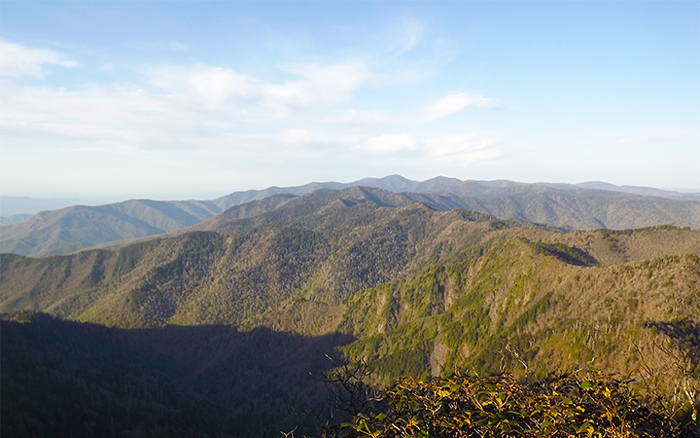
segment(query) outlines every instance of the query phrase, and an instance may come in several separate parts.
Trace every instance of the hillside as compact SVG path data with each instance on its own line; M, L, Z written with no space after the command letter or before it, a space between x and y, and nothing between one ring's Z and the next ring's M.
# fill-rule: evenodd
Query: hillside
M211 201L159 201L137 200L94 207L76 206L54 211L43 212L22 223L3 226L0 230L0 252L39 256L63 254L109 242L127 241L136 238L158 235L192 226L226 211L225 219L249 217L262 211L276 208L283 200L305 195L320 190L345 190L355 187L370 187L404 195L412 202L420 202L439 210L445 211L457 208L488 213L501 218L521 220L564 229L594 229L598 228L627 229L669 224L684 227L700 228L700 202L690 195L639 188L620 187L595 183L575 185L553 184L525 184L508 181L462 181L452 178L438 177L422 182L417 182L396 175L383 178L368 178L350 183L313 183L297 187L282 188L274 187L263 190L239 192ZM249 206L243 209L235 208L242 205Z
M411 204L401 195L376 190L350 189L349 192L316 192L303 199L293 199L274 211L223 224L220 232L199 231L172 238L154 240L123 248L115 252L102 250L85 251L73 255L34 259L5 255L2 261L3 311L31 309L47 310L60 316L128 326L152 326L167 323L220 323L237 324L295 295L317 296L325 302L339 302L354 292L387 280L408 268L408 261L427 257L419 247L432 244L447 223L458 220L469 223L470 214L454 212L439 212L419 204ZM485 220L474 222L474 233L481 234L500 221L483 215L474 217ZM392 200L405 204L400 208L387 205Z
M200 396L222 409L234 401L222 401L221 389L203 389L199 377L212 383L224 378L227 393L236 394L242 412L286 412L272 428L303 421L288 411L316 393L319 375L329 368L325 353L367 363L373 371L373 382L385 384L404 374L420 377L451 374L456 368L481 373L509 368L519 375L542 376L548 372L595 366L620 373L645 366L669 377L668 386L677 378L665 368L669 358L656 350L660 344L673 351L696 338L700 325L700 231L667 226L627 230L584 230L565 232L460 209L444 211L436 207L443 198L357 187L340 191L323 189L300 197L279 196L243 205L195 226L195 230L145 241L115 250L88 250L70 255L34 258L8 254L0 255L0 312L42 311L60 318L109 326L88 329L118 337L124 356L139 345L157 356L153 372L173 381L175 395L192 388L185 405ZM242 395L269 381L287 382L283 394L260 390L261 400L255 404ZM70 360L62 356L51 359L53 366L71 379L83 379ZM3 336L15 337L35 326L30 322L20 328L3 328ZM48 335L35 348L37 352L62 342ZM313 378L292 365L297 359L315 370ZM86 347L88 357L114 354ZM287 352L292 359L280 362L274 351ZM248 361L252 345L265 348ZM281 346L295 345L304 359ZM27 363L39 361L32 352Z
M400 305L405 288L427 276L444 271L442 280L429 280L433 286L440 282L460 285L456 293L469 297L476 290L496 295L477 305L483 309L501 294L509 295L517 277L532 300L550 292L569 299L600 276L593 288L608 295L614 290L605 284L627 284L616 277L631 269L636 282L641 275L650 288L661 287L647 275L646 263L692 271L692 260L686 254L700 254L700 231L664 227L633 231L582 231L563 233L515 222L505 222L483 213L469 213L462 210L440 211L412 201L409 195L396 194L376 189L354 188L343 191L321 191L297 198L279 198L274 209L240 219L224 220L229 215L246 216L236 209L197 226L201 230L148 241L114 251L90 250L71 255L34 259L10 255L2 255L0 312L28 310L46 311L61 317L126 327L154 327L169 324L230 324L250 328L282 308L322 307L328 321L313 329L303 324L283 329L307 332L335 330L348 306L366 294L368 303L385 302L389 296L372 297L378 287L391 289ZM345 329L356 335L349 327L374 323L346 322ZM686 288L693 284L690 277L680 283ZM488 310L490 318L496 318L497 310ZM427 317L418 311L414 316ZM513 323L509 318L500 324Z
M0 231L0 251L9 253L46 255L71 252L100 243L161 234L195 224L206 218L211 217L218 212L215 206L199 201L169 202L142 200L135 200L101 206L75 206L53 211L44 211L23 222L3 227Z

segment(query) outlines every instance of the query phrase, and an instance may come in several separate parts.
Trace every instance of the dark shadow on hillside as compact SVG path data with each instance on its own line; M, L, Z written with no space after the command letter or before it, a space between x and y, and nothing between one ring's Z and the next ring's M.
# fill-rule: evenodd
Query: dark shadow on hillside
M161 328L127 330L61 320L45 315L33 315L23 322L2 320L1 367L1 436L106 437L273 437L299 426L297 435L315 433L329 414L328 393L321 379L332 364L324 354L334 355L335 348L353 341L350 336L338 334L310 337L258 328L248 332L241 332L229 326L169 326Z
M590 267L599 265L598 261L588 253L581 249L576 247L572 247L559 243L551 243L537 242L531 244L535 251L544 255L550 256L570 265Z
M700 324L687 319L682 319L677 321L665 322L650 321L645 324L647 328L653 328L666 335L675 342L677 346L695 368L700 367Z

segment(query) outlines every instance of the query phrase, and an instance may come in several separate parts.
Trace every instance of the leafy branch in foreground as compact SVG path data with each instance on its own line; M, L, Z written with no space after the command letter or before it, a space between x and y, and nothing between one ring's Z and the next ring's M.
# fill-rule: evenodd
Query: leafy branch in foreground
M640 360L639 374L646 393L651 397L657 400L668 416L675 417L682 415L689 415L693 421L698 422L698 409L700 405L700 324L684 319L667 322L650 322L646 325L668 335L668 339L661 341L654 341L651 346L655 363L653 364L646 360L647 355L640 345L634 344ZM700 437L700 426L696 435Z
M344 425L344 436L385 438L392 437L524 437L529 438L552 437L595 437L599 438L666 437L692 436L692 421L687 417L679 418L669 417L660 406L646 401L633 393L629 386L632 380L595 371L552 376L538 382L526 383L517 382L510 373L505 373L484 377L458 375L448 378L433 378L429 382L405 377L381 395L389 407L382 412L356 415L351 423Z

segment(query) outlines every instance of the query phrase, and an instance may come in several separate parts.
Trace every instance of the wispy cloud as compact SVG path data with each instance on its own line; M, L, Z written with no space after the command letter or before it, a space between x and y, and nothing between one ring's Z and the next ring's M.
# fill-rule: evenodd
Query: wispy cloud
M501 102L497 99L471 95L463 92L454 92L434 102L425 110L423 119L426 121L432 121L437 120L467 109L485 109L498 107Z
M354 91L368 79L369 73L363 63L356 62L354 63L341 63L324 66L315 64L310 64L287 67L286 71L301 78L288 81L282 84L265 84L261 86L261 93L268 102L274 105L281 105L287 107L292 107L316 105L328 106L346 102Z
M63 67L78 67L78 62L66 59L64 54L51 50L32 48L21 45L0 40L0 76L20 77L24 76L35 77L41 77L43 74L43 67L46 65L57 65Z
M467 167L477 162L498 158L504 154L504 141L494 133L486 132L463 132L444 136L423 138L405 134L389 134L371 137L353 146L351 150L378 155L388 156L403 163L408 163L415 167L436 166L455 168L462 168Z
M169 48L174 51L182 52L186 52L191 50L191 49L190 45L181 42L175 41L173 41L169 43Z
M419 134L413 128L421 119L422 113L395 107L383 99L368 100L358 109L357 92L366 87L375 87L378 73L389 71L386 65L377 66L371 61L343 60L331 63L303 63L272 67L275 79L247 74L227 66L195 65L169 65L143 70L128 83L94 83L62 88L46 80L41 86L20 81L22 76L40 76L46 65L71 67L78 64L61 53L9 44L17 54L12 62L3 58L0 73L5 75L0 91L3 104L0 108L0 135L15 160L32 160L25 150L41 151L44 156L60 157L66 174L79 173L84 180L90 176L76 171L87 162L104 170L139 157L141 169L147 169L146 161L156 168L152 173L169 180L168 169L175 167L183 172L192 164L204 178L209 178L204 166L221 162L221 175L228 175L223 163L248 169L258 169L271 163L281 169L291 164L322 167L341 158L351 165L365 165L376 156L391 160L391 165L423 169L427 166L462 166L497 155L496 145L484 136L472 135L432 138L425 132ZM467 107L490 107L496 100L452 93L452 104L434 105L433 111L458 111ZM404 49L408 50L418 40L407 38ZM99 179L99 170L89 178Z
M353 147L353 149L377 154L394 153L404 151L411 151L416 149L417 145L413 137L407 134L387 134L369 138L364 142Z
M188 79L189 84L201 95L210 106L216 106L233 96L242 97L248 96L254 94L258 94L260 85L256 79L248 76L238 74L231 69L217 68L205 68L203 69L198 69L190 73Z
M317 119L317 120L323 123L327 123L333 125L341 125L349 127L362 128L375 128L390 125L395 125L402 121L402 117L394 113L384 110L377 109L363 110L359 110L352 108L337 108L326 112Z
M94 152L127 153L149 150L189 150L204 154L247 157L288 156L294 153L314 154L314 149L327 149L328 145L345 147L362 141L355 135L349 134L342 123L333 122L317 116L318 111L298 112L286 117L271 119L266 84L256 78L239 74L229 69L219 68L199 68L190 70L174 68L149 72L149 79L156 89L133 84L85 86L77 89L56 89L44 86L32 86L6 81L1 89L3 104L0 108L0 131L6 138L23 139L35 145L50 138L51 147ZM349 81L329 91L331 97L321 96L317 101L330 103L340 98L337 93L350 93L357 83ZM360 117L355 123L364 124L371 115L359 115L351 111L349 117ZM325 85L316 83L311 97L316 98L314 92L322 93ZM344 114L339 107L321 113ZM331 134L322 134L323 127L329 127ZM313 73L307 85L312 88Z
M166 147L171 148L174 143L180 143L191 132L196 132L202 121L175 96L152 94L132 86L89 87L79 90L54 90L49 88L4 84L3 89L3 104L0 108L0 123L3 133L26 138L48 136L55 140L51 143L59 143L63 140L79 141L80 147L124 151L158 147L164 143L171 143Z
M434 162L456 166L467 166L476 162L499 157L503 154L503 141L498 137L492 133L468 132L432 138L424 141L427 147L427 154Z
M364 64L350 62L326 65L312 64L298 65L279 69L291 78L279 83L267 82L252 76L241 74L229 68L215 67L198 67L189 69L181 67L162 68L149 72L149 78L154 85L165 91L180 94L193 93L204 100L206 104L212 107L219 106L234 98L250 98L254 103L282 110L309 107L330 107L346 102L351 99L353 92L365 83L370 74Z
M414 48L419 42L424 29L423 23L415 19L405 19L399 28L400 35L397 53L401 54L407 52Z

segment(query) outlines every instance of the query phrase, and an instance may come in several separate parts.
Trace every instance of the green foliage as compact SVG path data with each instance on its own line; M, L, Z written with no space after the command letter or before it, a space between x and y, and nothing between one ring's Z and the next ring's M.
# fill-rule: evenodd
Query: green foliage
M425 350L427 350L428 345L422 345L415 348L398 350L383 357L373 362L373 366L382 371L382 373L392 376L401 375L407 375L420 376L427 375L429 371L429 365L426 360L427 355Z
M116 258L114 271L117 276L125 274L134 269L145 254L147 250L157 246L159 239L154 239L149 241L138 243L119 249L116 253Z
M382 336L376 335L360 339L343 349L344 354L353 360L360 360L365 359L372 368L386 381L391 381L402 375L424 376L429 374L430 368L428 359L433 341L437 335L438 329L435 319L421 319L400 325Z
M657 403L649 403L634 394L629 386L630 380L596 372L548 376L545 380L530 382L518 382L508 373L482 377L462 375L425 381L412 378L402 378L392 387L384 391L381 397L388 407L381 412L358 414L351 423L344 425L346 436L383 438L394 437L519 437L528 438L561 437L635 438L640 437L679 437L690 430L692 423L689 418L668 418Z
M108 254L105 250L96 252L94 261L89 273L83 280L83 285L87 287L94 287L99 285L103 280L105 276L105 268L104 263L108 256Z
M551 308L553 300L553 293L549 292L542 298L529 308L522 313L515 321L510 328L509 332L514 332L519 331L525 328L525 326L536 321L537 316L544 313Z
M455 369L468 369L478 373L530 366L521 376L545 376L547 372L593 365L620 371L640 364L633 343L653 343L668 331L681 346L696 345L699 308L700 260L696 253L699 231L664 228L643 230L563 233L457 210L442 213L401 196L360 189L342 195L332 192L314 194L308 198L279 201L278 208L238 209L210 224L213 231L189 233L137 244L115 251L91 250L66 256L35 258L0 255L0 311L41 310L63 317L137 329L126 331L134 344L147 343L146 338L157 339L176 325L181 334L148 345L164 349L163 356L176 356L193 371L184 387L225 398L223 390L235 395L228 406L241 403L233 423L246 421L249 431L270 427L266 411L258 400L277 393L288 407L294 400L320 400L320 394L299 383L321 367L315 359L296 374L277 373L277 364L284 359L271 351L283 351L300 361L331 351L283 335L259 335L263 325L287 333L346 336L340 351L350 359L364 361L375 369L371 382L389 382L404 374L416 378L449 374ZM47 368L81 389L80 375L59 367L64 358ZM244 349L227 348L227 339L239 339L236 329L251 330ZM218 361L228 350L238 363L232 368ZM665 392L680 380L671 374L659 387ZM610 253L608 245L614 239L625 257ZM98 377L86 380L89 387L101 392ZM253 370L247 366L255 355L261 365ZM643 328L651 320L658 333ZM136 379L138 385L151 389L150 383ZM12 394L21 394L22 384L16 384ZM179 350L189 340L195 347ZM214 327L216 336L201 332ZM47 342L38 351L54 348ZM688 377L698 378L694 367Z
M160 325L166 320L174 315L181 306L204 280L209 273L212 262L222 251L223 236L213 232L194 232L181 237L184 241L180 252L175 259L152 270L144 283L139 287L131 291L127 296L127 306L138 325L151 327Z

